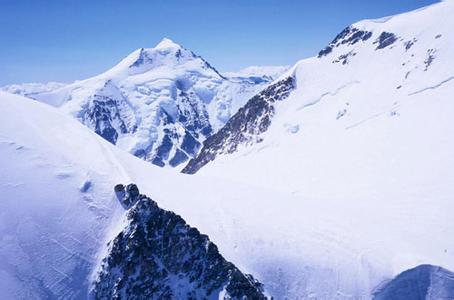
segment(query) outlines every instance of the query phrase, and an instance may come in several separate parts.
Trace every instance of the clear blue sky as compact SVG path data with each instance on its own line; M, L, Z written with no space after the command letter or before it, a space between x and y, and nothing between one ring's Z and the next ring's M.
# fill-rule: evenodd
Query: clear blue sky
M245 0L127 0L0 0L0 85L24 82L71 81L95 75L111 67L132 51L141 47L152 47L164 37L168 37L200 55L221 71L236 70L249 65L290 65L301 59L315 54L346 26L361 19L379 17L409 11L438 1L434 0Z

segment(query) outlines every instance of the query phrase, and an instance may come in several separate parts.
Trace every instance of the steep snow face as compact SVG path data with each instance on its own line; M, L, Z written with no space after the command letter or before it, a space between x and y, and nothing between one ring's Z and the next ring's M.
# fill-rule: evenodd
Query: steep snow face
M222 75L201 57L168 39L164 39L154 48L136 50L124 59L116 66L101 75L71 84L57 90L32 95L33 98L60 108L64 112L73 116L107 140L125 150L156 165L176 167L195 155L199 150L202 141L225 124L232 114L246 102L248 98L257 92L273 79L280 70L274 69L271 75L253 75L229 78Z
M267 231L270 236L282 234L272 245L263 244L267 250L279 247L293 253L286 255L288 265L300 267L280 272L270 265L254 274L265 274L266 279L258 277L266 284L284 278L289 285L285 288L277 284L273 293L291 298L301 295L330 299L368 297L371 291L381 280L423 263L434 264L454 270L454 243L451 238L454 228L450 213L454 208L454 141L453 103L454 87L454 36L453 1L446 1L417 11L378 20L361 21L344 30L319 56L303 60L280 78L294 77L296 87L287 98L275 104L275 113L267 130L253 143L239 144L235 153L229 154L230 144L220 151L207 143L200 153L223 153L200 170L196 175L233 180L294 195L280 197L275 205L290 215L298 215L293 221L283 220L278 229ZM267 204L258 205L257 210L265 211ZM279 216L276 212L269 217L274 221Z
M47 83L32 83L14 84L1 87L0 90L6 92L20 95L29 97L33 97L33 95L45 92L50 92L66 85L66 83L54 82L49 82Z

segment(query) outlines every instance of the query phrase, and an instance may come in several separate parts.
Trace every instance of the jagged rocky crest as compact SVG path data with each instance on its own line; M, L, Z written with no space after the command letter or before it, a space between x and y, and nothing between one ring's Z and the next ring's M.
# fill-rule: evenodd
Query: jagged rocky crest
M454 273L451 272L439 266L427 265L421 265L403 272L376 290L373 296L373 300L415 300L424 299L428 300L445 299L454 299Z
M262 285L250 275L244 274L234 265L223 258L216 247L206 235L202 234L195 228L191 227L178 215L172 212L161 209L153 200L141 194L135 184L124 185L115 185L115 192L123 207L129 210L127 214L128 226L109 243L108 255L102 261L101 269L95 282L91 295L95 299L266 299Z
M260 134L264 133L270 125L275 111L274 103L286 99L295 87L295 82L294 78L290 76L273 84L252 98L228 121L226 125L215 134L206 139L203 144L203 148L197 156L189 161L187 165L182 171L183 173L192 174L196 173L199 169L214 159L219 154L227 154L235 152L239 145L248 143L261 141Z
M360 41L366 41L372 36L372 32L360 30L352 26L349 26L339 33L329 45L319 52L318 57L325 56L332 52L334 48L344 44L349 45L353 45Z
M373 31L361 30L357 28L352 25L347 27L343 30L323 49L318 53L318 58L323 58L321 57L327 56L332 53L334 49L343 46L352 46L356 44L361 41L365 42L370 39L373 35ZM394 33L388 32L382 32L373 42L373 44L377 44L375 50L383 49L393 44L398 38ZM342 62L344 65L348 63L348 57L356 55L356 54L352 49L348 48L346 53L340 55L333 63Z

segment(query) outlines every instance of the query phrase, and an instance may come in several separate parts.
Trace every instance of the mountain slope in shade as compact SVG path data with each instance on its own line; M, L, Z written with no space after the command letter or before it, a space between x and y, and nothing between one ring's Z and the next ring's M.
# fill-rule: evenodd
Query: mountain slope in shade
M252 96L273 79L282 70L275 68L261 69L257 68L245 75L230 78L221 74L201 57L168 39L163 39L156 47L138 49L129 55L113 68L95 77L73 83L56 90L30 95L35 99L59 107L62 111L71 115L110 142L135 155L158 166L167 166L176 167L198 153L201 142L225 124L232 114ZM265 74L257 75L262 69Z
M386 283L374 293L374 300L415 300L424 299L428 300L447 299L454 299L454 273L437 266L427 265L421 265L403 272L390 281Z

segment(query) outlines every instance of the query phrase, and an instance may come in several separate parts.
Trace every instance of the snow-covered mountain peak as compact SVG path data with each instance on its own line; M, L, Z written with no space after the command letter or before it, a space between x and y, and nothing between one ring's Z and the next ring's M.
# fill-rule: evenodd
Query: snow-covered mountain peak
M280 70L276 69L270 74L264 69L262 73L256 68L256 75L233 78L222 75L200 56L168 39L163 39L155 48L142 48L135 50L114 67L97 76L73 83L58 89L32 95L34 99L50 104L75 117L109 141L141 158L160 166L177 166L194 156L199 150L202 141L224 125L233 114L251 97L279 75Z
M434 38L442 40L443 33L448 33L454 24L451 17L454 12L454 1L449 0L434 4L409 12L377 19L368 19L357 22L347 27L337 35L330 44L319 52L319 58L327 56L331 59L337 55L337 62L345 63L360 51L369 51L364 49L376 50L391 49L396 46L395 42L401 41L405 43L405 50L409 50L413 44L420 40L430 45Z
M161 74L168 73L175 74L177 73L194 72L206 77L217 77L222 78L222 75L201 57L195 54L191 51L176 43L166 38L165 38L153 48L140 48L134 51L125 58L119 64L97 77L108 78L115 78L121 80L130 76L146 74L142 80L148 80L150 71L154 73L158 70Z
M165 37L153 48L155 49L159 49L176 48L182 48L181 45L180 45L176 43L172 40L166 37Z

